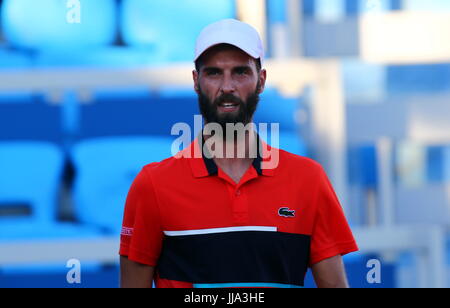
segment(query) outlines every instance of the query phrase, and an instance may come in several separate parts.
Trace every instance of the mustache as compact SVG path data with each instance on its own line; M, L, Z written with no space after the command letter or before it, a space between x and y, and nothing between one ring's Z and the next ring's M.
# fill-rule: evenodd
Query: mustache
M223 94L214 101L215 106L216 105L226 102L228 102L240 104L244 104L244 101L237 97L232 94Z

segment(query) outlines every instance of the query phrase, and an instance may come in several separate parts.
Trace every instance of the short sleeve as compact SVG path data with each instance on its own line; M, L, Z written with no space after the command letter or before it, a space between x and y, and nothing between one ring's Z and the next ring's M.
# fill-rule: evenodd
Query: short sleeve
M320 167L320 172L316 200L316 213L315 222L311 239L311 245L310 266L311 266L323 260L339 255L344 255L358 250L358 248L341 206L333 188L324 170Z
M121 237L120 249L119 254L123 256L127 256L130 260L151 266L156 266L160 254L163 238L163 234L161 226L160 215L154 188L150 173L148 169L144 168L135 179L129 191L126 202Z

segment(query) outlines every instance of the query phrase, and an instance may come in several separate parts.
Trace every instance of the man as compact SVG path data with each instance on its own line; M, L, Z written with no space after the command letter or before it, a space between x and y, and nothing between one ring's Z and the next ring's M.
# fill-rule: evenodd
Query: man
M204 28L197 41L195 61L196 69L193 73L194 87L199 97L199 105L206 124L204 131L189 147L174 157L144 167L133 183L127 199L121 241L121 287L151 287L153 279L158 287L302 287L307 268L311 268L318 287L348 287L341 255L355 251L357 247L336 196L322 168L312 160L268 147L254 132L241 128L251 122L261 94L264 90L267 73L262 67L264 54L261 40L256 30L247 24L234 20L224 20ZM226 129L233 124L242 124L237 134ZM267 163L274 151L279 155L275 163ZM230 153L236 154L242 148L243 156L224 155ZM213 125L213 129L207 129L207 125ZM200 156L192 154L199 150Z

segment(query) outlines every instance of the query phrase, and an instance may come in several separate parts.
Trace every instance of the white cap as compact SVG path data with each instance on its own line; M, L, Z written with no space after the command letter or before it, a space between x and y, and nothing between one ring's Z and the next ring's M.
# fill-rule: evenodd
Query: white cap
M264 58L264 50L262 41L256 29L246 23L233 19L225 19L209 25L203 29L196 41L195 55L194 62L208 49L216 45L226 43L237 47L256 59L260 59L262 65Z

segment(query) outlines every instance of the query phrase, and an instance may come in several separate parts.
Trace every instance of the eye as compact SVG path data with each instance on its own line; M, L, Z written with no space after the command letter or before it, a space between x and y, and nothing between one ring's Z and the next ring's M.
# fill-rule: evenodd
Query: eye
M238 75L245 75L249 73L249 69L246 67L239 67L235 69L235 73Z
M216 76L220 74L220 70L216 69L207 69L206 71L205 69L205 74L208 76Z

